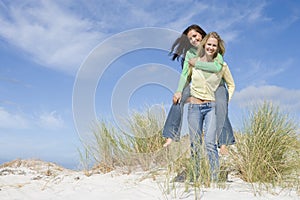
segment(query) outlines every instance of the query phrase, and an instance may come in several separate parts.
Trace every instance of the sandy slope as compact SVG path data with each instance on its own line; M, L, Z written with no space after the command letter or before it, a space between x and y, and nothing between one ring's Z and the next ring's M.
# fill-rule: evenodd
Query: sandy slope
M176 189L171 190L170 194L166 194L167 186L165 177L160 175L151 178L147 172L136 172L128 175L115 171L104 174L99 174L95 173L91 176L87 176L81 171L74 171L63 168L52 163L48 163L37 160L17 160L0 166L0 199L3 200L68 200L79 200L83 199L96 200L113 199L130 200L141 199L145 200L166 199L185 199L190 200L195 199L195 192L192 187L185 193L183 184L176 183ZM283 191L276 195L266 193L261 196L255 196L250 185L237 178L231 177L232 183L226 183L225 189L213 188L204 188L199 190L197 194L200 199L211 200L221 199L240 200L255 200L259 199L282 200L296 200L300 199L294 191ZM171 188L173 183L168 183Z

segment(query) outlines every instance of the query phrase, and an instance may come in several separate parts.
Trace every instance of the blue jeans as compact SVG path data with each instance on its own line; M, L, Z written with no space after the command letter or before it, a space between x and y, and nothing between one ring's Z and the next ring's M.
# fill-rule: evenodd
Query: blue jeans
M170 138L176 141L179 141L180 139L181 126L182 124L183 112L184 104L187 99L190 95L190 87L188 86L186 87L185 87L182 93L182 95L180 103L174 104L173 103L170 109L164 126L162 135L163 135L164 138Z
M216 105L216 119L217 117L216 130L217 135L218 147L222 145L231 145L235 143L235 139L233 131L228 115L228 91L224 84L221 84L215 93Z
M224 84L221 84L215 93L216 99L216 105L217 127L218 145L219 147L224 144L226 145L230 145L235 143L235 139L233 133L232 127L228 117L228 93L227 89ZM181 102L177 104L172 104L167 117L163 130L162 134L164 138L170 138L176 141L180 141L180 135L183 115L183 111L184 103L190 95L190 88L188 85L183 91L182 95Z
M199 175L200 169L201 150L202 140L202 134L204 130L204 136L205 152L207 156L209 161L212 178L216 180L219 167L219 158L218 154L216 141L217 137L216 132L216 121L215 106L215 102L209 102L211 103L195 104L189 104L188 111L188 121L190 138L191 150L191 157L195 163L196 171L196 175Z

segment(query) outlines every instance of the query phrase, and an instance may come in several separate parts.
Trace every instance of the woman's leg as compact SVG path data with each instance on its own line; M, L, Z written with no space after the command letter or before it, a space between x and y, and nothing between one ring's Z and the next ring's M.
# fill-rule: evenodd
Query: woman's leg
M216 115L217 121L216 126L216 130L218 141L218 146L220 149L220 153L222 154L226 154L227 150L226 145L230 145L235 143L235 139L233 134L233 130L228 116L228 93L227 89L224 85L220 85L215 93L216 99Z
M188 109L188 123L190 140L191 152L191 160L194 164L194 168L195 176L199 176L200 168L200 161L201 151L202 137L203 117L201 113L201 109L199 104L189 104Z
M216 138L217 138L216 131L216 121L215 106L215 102L211 102L211 103L205 105L201 104L203 106L201 110L203 116L204 114L204 138L206 151L210 165L212 180L216 181L219 170L219 157L217 149Z
M226 146L230 145L235 144L235 138L234 136L232 127L228 117L228 115L225 120L224 126L222 130L221 134L218 141L218 145L220 149L220 153L224 155L228 154L228 150L227 150Z
M187 99L190 95L190 89L188 85L183 91L182 94L181 102L176 104L172 104L171 108L170 109L164 126L162 135L163 135L164 138L167 138L167 140L165 144L164 143L164 147L168 146L172 141L172 140L179 141L180 139L180 135L181 127L182 123L183 113L184 104Z

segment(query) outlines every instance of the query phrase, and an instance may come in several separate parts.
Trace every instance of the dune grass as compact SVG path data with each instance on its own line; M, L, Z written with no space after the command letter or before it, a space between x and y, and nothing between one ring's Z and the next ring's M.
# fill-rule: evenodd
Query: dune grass
M92 131L93 133L91 141L84 141L85 151L89 152L90 156L82 156L84 163L86 163L85 158L89 157L93 162L96 168L102 166L113 169L117 167L122 167L130 172L134 168L138 167L148 171L152 165L161 165L164 160L164 152L162 151L162 146L164 142L164 138L162 138L162 128L164 121L162 120L156 120L156 116L148 109L143 113L133 112L132 116L124 122L127 126L126 131L118 129L108 123L103 121L95 123Z
M129 133L116 128L112 125L103 121L96 123L93 129L93 135L90 141L84 142L85 151L82 155L83 162L88 162L85 160L92 160L94 170L99 170L104 173L119 168L129 173L137 169L148 171L153 178L153 174L162 174L156 172L164 168L165 183L162 187L167 194L172 190L176 191L177 183L172 183L173 177L185 170L187 174L187 181L185 183L186 190L191 186L189 180L194 181L193 187L196 193L199 188L203 186L207 187L211 186L209 170L209 165L204 155L202 155L200 177L196 180L194 177L194 166L190 159L189 138L188 136L183 137L180 142L173 142L171 146L167 148L162 147L165 140L162 136L162 129L164 122L165 113L162 106L161 113L157 112L154 115L148 108L144 113L133 112L132 116L126 120ZM254 108L249 112L249 116L245 120L243 129L239 133L235 133L237 143L229 148L230 152L229 160L225 162L221 161L221 169L229 169L234 172L243 180L250 183L258 183L264 186L278 186L292 188L296 188L299 192L300 146L299 134L297 134L298 126L288 115L283 113L269 102L265 103ZM226 181L226 175L221 175L219 181L223 183ZM228 171L224 170L226 174Z
M230 154L232 159L231 163L234 169L238 171L241 178L245 181L252 183L259 183L259 185L268 186L271 184L272 186L295 187L299 190L300 164L300 143L298 129L297 125L289 115L280 111L278 106L274 106L271 102L264 102L262 105L258 105L249 112L249 116L245 120L243 130L235 135L237 143L234 147L230 149Z

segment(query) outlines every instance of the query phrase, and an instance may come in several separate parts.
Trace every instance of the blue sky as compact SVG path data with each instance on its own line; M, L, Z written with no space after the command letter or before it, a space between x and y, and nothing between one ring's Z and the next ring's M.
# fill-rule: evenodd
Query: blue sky
M181 69L179 63L171 61L167 54L171 44L188 25L196 23L208 32L217 31L226 42L225 60L229 66L236 83L236 91L229 107L230 117L234 127L238 129L242 122L242 117L249 106L264 100L271 100L300 121L300 105L299 62L300 2L296 0L202 1L177 0L173 1L130 1L84 0L70 1L0 0L0 159L0 163L18 158L38 158L57 163L70 168L78 168L79 158L78 149L82 147L80 140L88 129L88 122L96 118L114 121L119 115L126 114L128 110L145 108L145 105L164 104L168 109Z

